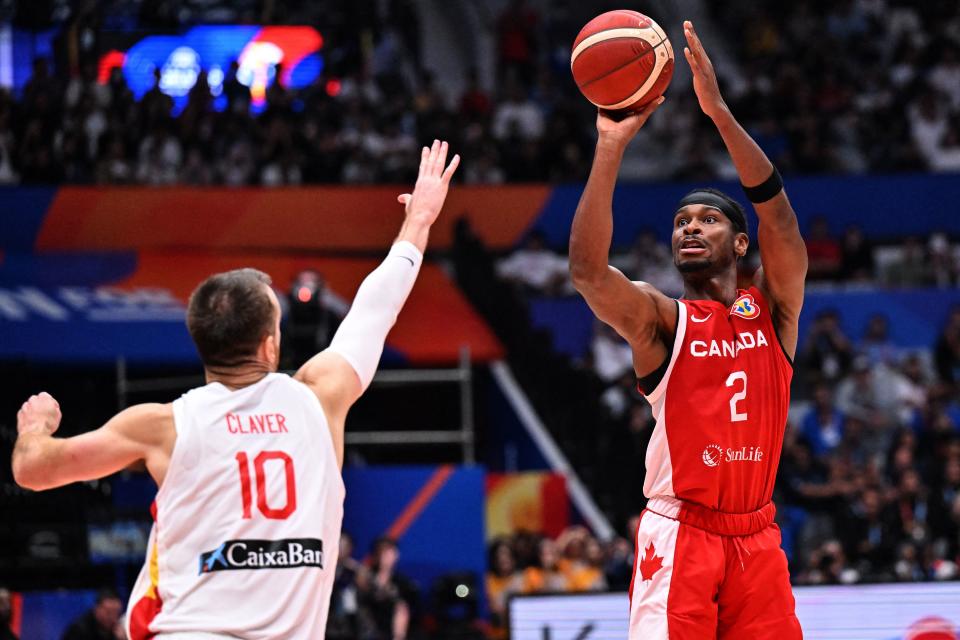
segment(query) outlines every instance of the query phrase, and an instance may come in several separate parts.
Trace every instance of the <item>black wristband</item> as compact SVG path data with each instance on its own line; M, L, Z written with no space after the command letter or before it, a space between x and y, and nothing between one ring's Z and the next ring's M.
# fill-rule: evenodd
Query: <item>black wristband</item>
M763 203L768 201L780 193L783 189L783 184L782 179L776 167L775 166L769 178L759 185L751 187L740 184L746 196L754 204Z

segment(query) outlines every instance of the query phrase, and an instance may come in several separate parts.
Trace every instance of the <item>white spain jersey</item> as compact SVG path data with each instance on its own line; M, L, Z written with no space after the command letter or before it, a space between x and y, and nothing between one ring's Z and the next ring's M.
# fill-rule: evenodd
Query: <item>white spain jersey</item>
M254 385L233 391L216 382L191 391L172 403L177 437L166 476L153 504L154 520L145 564L131 596L127 626L131 640L153 637L172 638L316 639L323 638L337 559L345 492L328 425L318 399L305 385L284 374L270 374Z

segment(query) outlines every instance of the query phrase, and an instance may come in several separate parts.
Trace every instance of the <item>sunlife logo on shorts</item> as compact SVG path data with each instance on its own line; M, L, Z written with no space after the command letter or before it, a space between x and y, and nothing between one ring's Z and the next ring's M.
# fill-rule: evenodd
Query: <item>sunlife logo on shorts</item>
M216 550L201 553L199 560L199 573L203 574L215 571L309 567L323 568L323 545L321 540L309 538L270 540L244 539L224 541Z

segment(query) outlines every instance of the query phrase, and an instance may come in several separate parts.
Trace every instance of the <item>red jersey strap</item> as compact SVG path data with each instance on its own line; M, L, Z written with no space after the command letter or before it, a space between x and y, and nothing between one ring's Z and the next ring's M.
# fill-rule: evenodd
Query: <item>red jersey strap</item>
M776 509L772 501L754 511L745 513L730 513L711 509L695 503L668 496L655 496L648 501L646 509L657 514L712 533L724 536L744 536L754 534L768 527L774 520Z

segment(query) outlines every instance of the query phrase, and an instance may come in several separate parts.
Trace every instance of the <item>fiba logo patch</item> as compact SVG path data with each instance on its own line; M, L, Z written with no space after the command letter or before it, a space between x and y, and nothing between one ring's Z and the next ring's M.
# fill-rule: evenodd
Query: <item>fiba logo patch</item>
M720 446L716 444L710 444L703 450L702 459L704 464L709 467L717 467L722 459L723 452Z
M744 294L737 299L732 305L730 313L746 319L755 319L759 314L760 309L755 300L751 294Z

